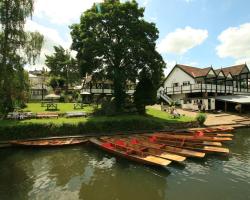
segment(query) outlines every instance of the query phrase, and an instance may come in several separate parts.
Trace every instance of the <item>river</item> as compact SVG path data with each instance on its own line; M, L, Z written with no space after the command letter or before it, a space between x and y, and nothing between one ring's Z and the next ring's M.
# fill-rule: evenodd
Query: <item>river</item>
M167 169L163 169L148 167L117 158L91 146L79 146L51 149L32 149L12 148L0 149L0 200L7 200L75 200L79 199L88 200L174 200L182 199L189 200L198 200L245 200L250 199L250 129L244 129L236 131L234 141L226 145L231 150L231 154L229 158L225 158L221 156L209 156L202 160L188 160L185 167L177 166L168 166Z

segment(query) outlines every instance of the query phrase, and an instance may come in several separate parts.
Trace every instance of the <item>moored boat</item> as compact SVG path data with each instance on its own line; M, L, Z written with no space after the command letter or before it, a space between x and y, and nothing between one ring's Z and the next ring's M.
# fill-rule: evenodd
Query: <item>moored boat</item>
M103 139L108 142L111 141L115 143L115 141L119 141L120 140L125 142L126 146L127 146L132 149L141 148L145 149L144 150L143 152L148 155L152 155L158 157L170 160L176 162L180 163L184 161L187 158L185 157L171 153L169 153L160 149L152 148L151 147L144 144L144 143L140 141L136 138L120 138L116 139L105 137Z
M160 166L165 167L171 163L171 161L166 159L165 159L150 155L144 155L143 152L139 151L135 151L135 150L125 146L116 144L112 142L106 142L106 141L94 138L90 138L89 141L100 148L106 151L111 153L125 158L131 160L144 164L156 166Z
M183 148L176 147L161 143L161 144L149 139L150 138L142 137L137 137L137 138L142 144L151 148L163 150L165 152L167 152L182 156L186 157L201 158L205 157L205 153L204 152L200 152L187 149L183 147Z
M194 141L208 141L219 142L230 141L233 139L230 137L213 137L197 135L179 135L181 134L175 135L160 133L155 133L153 135L160 139L173 140L177 140Z
M87 140L86 139L72 138L67 139L63 138L64 139L48 139L30 140L20 140L10 141L10 144L18 146L22 146L37 147L44 147L61 146L72 145L81 144L87 142Z

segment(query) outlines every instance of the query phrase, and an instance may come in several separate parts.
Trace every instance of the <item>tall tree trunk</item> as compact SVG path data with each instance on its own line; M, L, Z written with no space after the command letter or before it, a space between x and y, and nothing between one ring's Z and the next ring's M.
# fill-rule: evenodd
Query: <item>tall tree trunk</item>
M126 91L125 89L126 85L126 81L123 74L122 70L118 69L115 69L114 80L114 91L115 103L117 112L122 112L124 108L126 95Z

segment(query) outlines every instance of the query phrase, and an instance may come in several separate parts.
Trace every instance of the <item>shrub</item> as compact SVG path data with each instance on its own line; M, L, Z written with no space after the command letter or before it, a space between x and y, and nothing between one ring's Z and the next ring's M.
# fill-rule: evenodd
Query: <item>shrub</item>
M207 115L204 113L198 113L196 117L196 119L200 126L203 126L205 121L206 121Z

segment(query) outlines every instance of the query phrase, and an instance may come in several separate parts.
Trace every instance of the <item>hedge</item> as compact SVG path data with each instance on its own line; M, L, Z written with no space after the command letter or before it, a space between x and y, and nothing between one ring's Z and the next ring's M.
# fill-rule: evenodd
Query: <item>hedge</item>
M37 138L58 136L75 135L89 135L104 134L108 134L112 132L131 131L150 130L163 129L165 124L158 120L152 120L152 118L145 118L131 119L127 118L125 119L109 119L100 121L90 120L86 122L82 123L74 124L51 124L53 123L44 124L26 123L17 125L7 126L0 126L0 141L8 140L23 139L30 139Z

